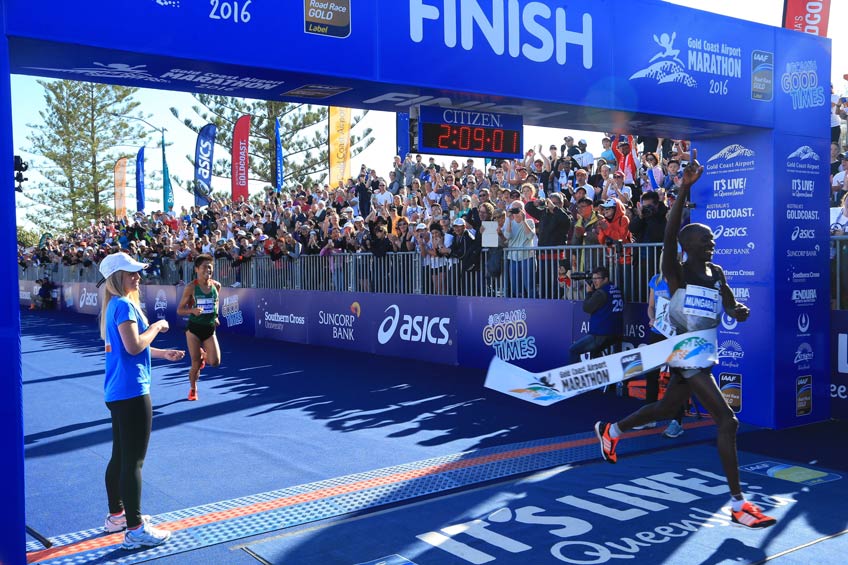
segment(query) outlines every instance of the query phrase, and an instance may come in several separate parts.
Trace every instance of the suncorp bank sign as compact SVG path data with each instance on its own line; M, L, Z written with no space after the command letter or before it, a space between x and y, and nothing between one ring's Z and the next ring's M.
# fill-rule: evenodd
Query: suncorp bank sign
M434 317L418 315L412 316L407 314L401 315L400 308L393 304L384 310L388 314L378 327L377 341L382 345L389 343L396 334L402 340L407 342L428 343L435 345L449 344L450 340L448 327L451 321L450 317Z

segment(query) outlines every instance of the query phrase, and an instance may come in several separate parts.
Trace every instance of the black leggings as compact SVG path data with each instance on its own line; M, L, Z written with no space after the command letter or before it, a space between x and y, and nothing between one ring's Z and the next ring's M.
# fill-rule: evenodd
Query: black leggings
M147 449L152 426L152 403L149 395L142 395L134 398L106 403L111 413L113 444L111 458L107 466L105 478L109 512L115 515L125 509L128 529L141 525L141 491L142 481L141 472Z

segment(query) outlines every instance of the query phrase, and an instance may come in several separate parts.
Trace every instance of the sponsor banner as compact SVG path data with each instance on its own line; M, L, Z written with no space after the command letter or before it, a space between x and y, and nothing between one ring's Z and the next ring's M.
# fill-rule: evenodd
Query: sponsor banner
M329 183L331 187L341 186L350 176L350 144L351 110L347 108L331 106L329 110Z
M284 154L281 133L281 126L279 118L275 118L275 190L277 193L281 192L285 176L284 165Z
M118 159L114 167L114 208L116 218L127 218L126 195L126 176L128 159L125 157Z
M160 320L164 319L168 321L172 330L179 326L180 330L184 325L179 319L177 315L178 300L182 295L183 286L178 288L172 285L140 285L140 300L143 310L151 323Z
M220 333L233 333L251 336L255 335L255 309L256 291L248 289L238 289L223 287L219 294L219 307L218 318L220 323L216 331Z
M102 288L98 289L95 283L77 283L75 299L73 308L77 313L99 315L101 306L101 302L103 294Z
M194 184L195 206L208 206L212 193L212 187L211 185L214 148L217 129L215 125L210 123L206 125L199 131L196 142Z
M535 373L521 369L496 357L490 363L485 382L486 387L532 403L545 406L593 390L621 382L667 363L673 368L688 368L714 365L716 357L716 330L712 329L678 335L657 343L545 371Z
M572 340L571 319L576 308L571 301L548 302L516 299L467 298L459 300L458 324L457 333L462 336L462 346L457 350L459 365L486 368L494 355L526 370L539 371L553 365L561 365L568 362L568 345Z
M783 27L787 29L822 37L827 37L827 32L831 0L784 0Z
M246 115L239 118L236 122L233 132L231 158L232 162L231 173L231 195L234 203L240 202L241 200L248 201L249 157L250 116Z
M349 293L310 293L308 316L308 334L310 344L368 352L374 352L375 335L374 330L377 317L382 312L383 304L372 295ZM385 355L402 356L398 351L386 347L379 353Z
M828 63L830 56L830 43L810 35L776 31L778 35L785 33L792 35L791 40L778 42L775 57L774 79L775 83L775 122L782 132L825 138L821 124L829 124L830 102L830 67Z
M832 418L843 419L848 418L848 311L842 310L833 310L832 316L830 340L831 374L829 390L831 413Z
M145 147L141 147L138 152L136 158L135 178L136 180L136 210L143 212L145 208L145 174L144 161L145 157L144 152Z
M305 344L309 344L310 305L314 298L312 293L299 291L283 292L272 290L256 290L251 292L255 295L255 329L257 337Z
M374 325L372 330L373 352L383 355L387 355L453 364L457 362L458 341L457 299L453 297L427 296L378 295L369 295L359 299L365 319L365 309L368 308L368 318L374 320Z

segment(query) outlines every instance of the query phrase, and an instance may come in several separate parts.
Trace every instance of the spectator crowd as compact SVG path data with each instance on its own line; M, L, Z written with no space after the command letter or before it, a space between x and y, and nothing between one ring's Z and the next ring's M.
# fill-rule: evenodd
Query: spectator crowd
M690 158L688 140L609 134L590 152L586 140L565 136L562 144L528 149L523 160L493 161L479 168L472 159L441 162L413 153L396 157L382 171L363 165L358 174L335 186L324 184L276 192L270 187L251 201L213 200L208 207L135 214L128 218L103 217L72 233L45 239L39 247L19 248L19 265L24 269L52 264L90 267L119 249L151 265L147 276L156 280L166 262L178 266L192 262L199 253L207 253L237 269L258 256L279 265L310 255L326 257L333 290L346 287L338 278L342 263L339 254L369 254L378 261L400 252L419 255L424 290L429 293L488 294L496 277L507 278L509 296L566 297L573 273L586 273L598 264L597 254L579 251L582 246L605 247L605 259L618 283L640 261L647 265L648 248L624 244L662 243L666 215L675 198L682 170ZM848 153L840 153L838 141L831 146L832 202L839 206L847 190ZM372 269L362 290L377 289L385 271ZM395 281L394 291L408 290L402 281Z

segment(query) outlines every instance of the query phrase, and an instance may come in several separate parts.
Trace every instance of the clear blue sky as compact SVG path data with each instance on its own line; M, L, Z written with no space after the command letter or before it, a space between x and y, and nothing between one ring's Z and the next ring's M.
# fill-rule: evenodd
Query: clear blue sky
M141 102L140 110L151 115L150 122L168 129L167 140L171 145L167 149L168 166L172 174L187 180L193 178L193 171L184 156L193 154L196 136L171 115L169 108L173 106L180 109L181 115L199 119L190 111L195 102L190 94L142 89L136 98ZM42 88L37 84L36 77L12 76L13 132L16 153L33 160L25 151L29 144L27 138L30 124L41 122L38 112L44 108ZM673 3L769 25L780 26L784 0L668 0ZM360 164L365 163L381 172L387 172L395 151L395 133L394 114L371 111L362 124L373 128L376 141L365 151L352 160L351 170L358 170ZM833 41L833 62L832 77L838 92L848 89L848 84L842 77L848 70L848 34L844 33L844 22L848 21L848 0L833 0L830 15L829 36ZM549 129L529 126L525 128L525 145L530 146L540 144L546 147L552 142L559 144L566 133L588 139L590 151L599 148L601 133ZM158 153L151 145L147 152L147 170L161 170L161 162ZM176 207L191 205L193 196L175 187ZM216 190L229 191L229 179L215 179L212 186ZM29 190L37 184L37 175L29 171ZM251 186L251 192L261 189L261 185ZM129 199L128 208L134 209L134 201ZM19 210L18 220L22 222L22 214ZM22 197L18 195L20 205Z

